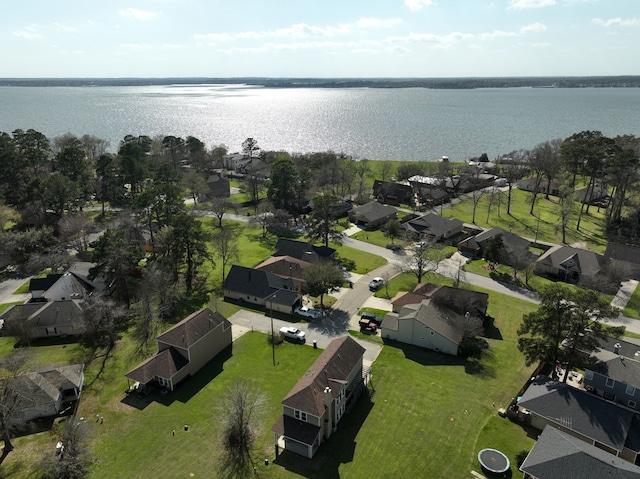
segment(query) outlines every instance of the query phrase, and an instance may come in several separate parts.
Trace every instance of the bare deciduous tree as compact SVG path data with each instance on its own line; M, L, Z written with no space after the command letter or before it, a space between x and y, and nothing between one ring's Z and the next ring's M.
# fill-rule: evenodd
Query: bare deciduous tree
M22 350L18 350L0 360L0 432L4 445L2 453L0 456L0 465L14 448L11 439L16 430L26 425L26 421L22 413L21 408L24 402L27 398L19 386L18 381L25 365L29 359L29 354Z
M255 462L253 458L256 438L266 402L264 397L252 386L243 382L237 382L228 388L216 412L216 421L221 421L222 425L220 467L218 471L218 477L225 478L243 478L250 477L253 473Z

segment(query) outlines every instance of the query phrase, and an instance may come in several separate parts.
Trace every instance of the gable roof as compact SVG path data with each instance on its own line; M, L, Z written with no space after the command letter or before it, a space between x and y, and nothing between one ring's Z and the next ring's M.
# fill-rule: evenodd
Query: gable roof
M329 247L312 245L311 243L283 238L279 238L275 246L276 252L271 256L289 256L301 260L309 262L324 258L330 258L335 253L335 249Z
M65 300L63 301L53 301L44 303L40 302L15 305L7 310L0 318L5 319L12 318L26 319L31 320L33 326L40 327L53 327L72 326L80 332L84 330L84 318L83 311L81 306L82 300Z
M442 285L437 285L429 283L420 283L413 289L412 294L418 294L424 297L434 299L435 303L439 305L450 309L463 316L467 312L475 316L479 315L484 316L487 312L489 295L485 293Z
M441 236L445 237L453 230L461 227L465 223L455 218L445 218L432 213L429 213L404 223L404 227L408 230L418 233L427 233L434 236Z
M557 245L552 247L540 256L536 261L537 264L541 264L564 271L574 271L587 276L594 276L601 270L601 266L605 260L603 256L588 250L579 249L561 245Z
M588 477L626 479L640 479L640 467L619 458L605 451L557 429L551 426L546 426L539 438L521 466L520 470L538 479L583 479Z
M472 237L464 240L458 244L459 247L468 248L477 251L479 251L487 245L488 241L497 236L501 236L505 248L513 250L517 250L528 249L531 243L530 241L517 235L499 228L489 228Z
M611 352L615 351L617 345L619 347L617 354L631 359L640 360L640 339L628 337L619 338L609 337L604 338L598 338L598 345L599 349ZM637 352L639 356L635 356Z
M46 291L62 277L62 274L49 274L44 278L31 278L29 285L29 291Z
M267 271L282 277L302 280L304 275L304 269L311 263L289 256L271 256L254 268L257 269Z
M370 222L374 222L392 215L396 214L397 212L396 208L390 205L384 205L376 201L371 201L363 205L354 208L349 212L349 216L354 218L358 221Z
M432 299L423 299L421 303L407 305L401 309L398 315L398 321L413 319L430 328L442 336L457 344L459 344L463 337L464 318L450 309L436 305Z
M640 388L640 361L629 359L609 351L605 350L601 350L592 353L590 357L596 361L586 368L622 383L632 386Z
M218 326L223 325L224 329L231 326L228 320L218 312L214 312L207 307L188 316L156 338L157 341L179 348L187 349Z
M276 293L277 303L282 304L293 305L298 299L296 291L301 281L290 278L283 278L268 271L245 267L237 265L233 265L224 281L223 288L234 292L265 299Z
M634 416L634 412L586 392L553 380L545 376L537 376L524 393L518 405L562 427L576 432L584 436L608 446L618 451L622 451L628 436Z
M282 405L303 411L318 417L322 416L325 410L323 389L328 386L332 391L332 398L337 397L353 369L362 359L365 349L348 335L332 341L290 391L282 401Z
M36 407L50 404L57 401L60 394L63 391L75 388L82 388L84 364L76 364L74 365L57 367L48 370L31 372L17 376L12 381L9 386L13 390L19 392L20 402L17 407L21 410L27 410Z
M145 360L133 369L126 373L125 377L143 384L146 384L156 377L170 378L187 365L190 362L172 346L166 349Z

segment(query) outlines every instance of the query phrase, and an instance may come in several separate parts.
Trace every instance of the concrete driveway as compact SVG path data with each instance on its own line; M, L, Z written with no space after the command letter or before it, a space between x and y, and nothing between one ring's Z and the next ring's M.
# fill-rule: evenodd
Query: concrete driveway
M323 349L327 347L332 340L347 334L349 319L344 313L337 312L331 317L326 317L310 323L293 323L273 318L273 330L276 335L281 326L294 326L306 333L306 345L312 347L315 340L318 347ZM246 333L253 331L257 331L270 334L271 328L271 318L267 315L245 310L241 310L228 318L232 325L232 334L234 340ZM369 366L374 362L382 348L380 344L353 338L365 348L364 364Z

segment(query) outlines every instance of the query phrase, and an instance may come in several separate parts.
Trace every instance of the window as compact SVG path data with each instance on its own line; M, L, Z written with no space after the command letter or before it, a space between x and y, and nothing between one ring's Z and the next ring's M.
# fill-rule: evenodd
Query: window
M636 407L636 402L632 400L629 400L628 402L628 406L635 409Z
M584 375L585 379L590 380L594 379L593 378L593 371L589 370L585 370L585 374Z
M616 381L611 378L607 378L606 383L606 387L613 388L615 383L615 382Z
M307 421L307 416L306 412L301 411L297 410L294 410L294 417L305 422Z
M626 390L626 394L632 396L635 394L635 387L630 385L627 385Z

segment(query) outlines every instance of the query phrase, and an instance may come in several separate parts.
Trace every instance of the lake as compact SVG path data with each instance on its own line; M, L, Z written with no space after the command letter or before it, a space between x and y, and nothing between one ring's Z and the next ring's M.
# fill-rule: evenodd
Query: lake
M171 85L137 87L0 87L0 131L11 132L18 128L38 130L50 138L67 133L96 135L109 141L113 152L125 135L196 136L210 147L223 144L232 152L241 150L241 144L247 137L254 137L262 149L294 152L333 151L347 154L357 158L432 161L446 154L452 161L462 161L486 152L490 158L521 148L530 149L543 141L567 137L582 130L598 130L608 136L628 134L640 136L640 88L507 88L460 90L405 88L326 89L322 88L278 89L237 85Z

